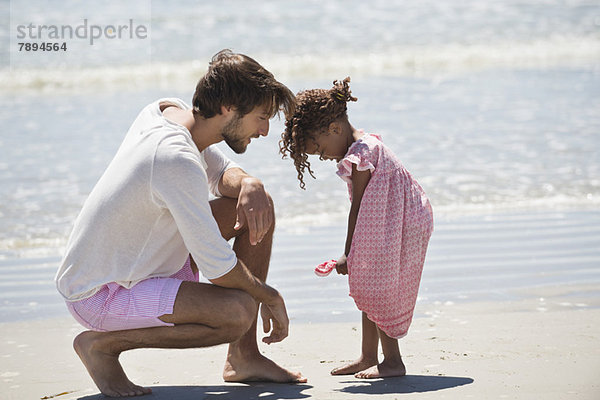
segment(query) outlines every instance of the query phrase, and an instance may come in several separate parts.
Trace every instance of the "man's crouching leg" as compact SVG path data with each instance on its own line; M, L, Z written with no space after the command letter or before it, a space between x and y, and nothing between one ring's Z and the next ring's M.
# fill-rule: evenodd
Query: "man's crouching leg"
M255 312L250 329L237 341L230 343L224 369L223 377L225 381L234 382L260 381L302 383L307 381L301 373L289 371L262 355L259 350L257 342L257 312ZM233 248L238 258L243 261L249 270L262 281L266 281L270 260L274 229L274 224L259 244L253 245L250 242L249 232L246 226L239 230L235 230L237 199L221 198L211 201L212 212L224 238L228 240L235 237Z
M128 379L119 361L119 355L126 350L145 348L192 348L205 347L237 341L254 325L257 307L253 298L243 291L194 282L183 282L180 287L174 305L173 314L164 315L159 318L165 322L174 323L172 327L167 326L106 332L85 331L74 339L74 348L97 386L103 394L114 397L144 395L151 393L151 389L136 385Z
M136 396L152 393L151 389L139 386L131 382L127 377L118 359L120 352L115 352L111 347L110 333L86 331L77 336L73 343L74 348L100 392L107 396L113 397L130 396Z

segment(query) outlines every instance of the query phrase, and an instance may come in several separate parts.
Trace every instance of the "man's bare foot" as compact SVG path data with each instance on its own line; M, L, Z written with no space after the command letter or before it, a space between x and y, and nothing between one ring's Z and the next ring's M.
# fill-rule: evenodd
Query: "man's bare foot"
M105 395L111 397L123 397L144 395L153 392L148 388L144 388L134 384L127 378L118 360L118 355L107 353L106 350L101 348L99 343L102 338L103 333L90 331L86 331L78 335L73 342L74 349L82 361L99 390Z
M306 383L307 379L297 372L291 372L281 367L271 360L258 353L255 356L235 357L228 355L224 368L223 377L226 382L268 382L291 383Z
M398 377L406 375L406 369L404 364L400 358L399 362L396 361L392 362L385 360L381 363L371 367L355 374L355 378L366 379L372 379L390 377Z
M377 365L378 361L377 358L370 358L362 356L360 358L348 364L341 367L336 368L331 371L331 375L348 375L355 374L368 368Z

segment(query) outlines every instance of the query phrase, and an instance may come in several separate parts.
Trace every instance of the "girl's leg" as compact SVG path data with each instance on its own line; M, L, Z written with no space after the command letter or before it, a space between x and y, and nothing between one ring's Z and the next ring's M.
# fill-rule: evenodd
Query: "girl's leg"
M336 368L330 372L333 375L343 375L354 374L373 366L377 365L378 361L377 355L379 339L377 325L367 318L366 313L362 312L362 348L360 357L355 361L341 367Z
M364 379L368 379L403 376L406 374L406 369L401 357L399 349L398 340L387 336L381 329L376 328L379 333L379 337L381 341L384 358L383 362L366 369L356 374L355 377Z

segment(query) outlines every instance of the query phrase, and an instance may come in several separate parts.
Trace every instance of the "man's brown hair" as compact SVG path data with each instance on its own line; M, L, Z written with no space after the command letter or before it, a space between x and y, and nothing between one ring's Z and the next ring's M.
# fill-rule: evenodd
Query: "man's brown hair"
M261 106L266 106L272 118L280 111L284 111L285 116L292 115L295 104L295 98L292 92L284 85L276 80L272 74L253 59L245 55L232 52L228 49L224 49L213 56L207 72L198 82L192 102L193 112L205 118L210 118L221 113L221 106L234 107L242 116L250 112L255 108Z

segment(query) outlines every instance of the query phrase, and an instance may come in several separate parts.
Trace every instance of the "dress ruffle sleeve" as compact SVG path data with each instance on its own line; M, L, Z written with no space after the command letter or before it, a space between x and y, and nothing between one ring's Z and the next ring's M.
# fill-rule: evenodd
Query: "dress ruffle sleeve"
M369 159L369 149L368 145L359 140L352 145L343 159L338 164L338 168L337 175L347 183L351 183L352 171L352 164L356 164L358 172L368 170L373 174L375 167Z

